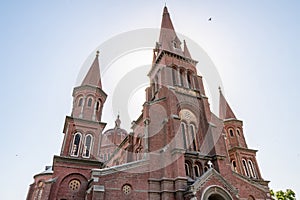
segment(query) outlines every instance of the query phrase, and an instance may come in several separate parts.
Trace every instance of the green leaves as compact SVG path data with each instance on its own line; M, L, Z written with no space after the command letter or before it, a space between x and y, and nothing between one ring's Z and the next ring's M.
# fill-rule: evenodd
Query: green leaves
M270 192L271 196L275 199L276 196L276 200L296 200L296 199L295 195L296 196L294 191L290 189L287 189L286 192L284 192L281 190L278 191L274 193L273 189L272 191L271 189Z

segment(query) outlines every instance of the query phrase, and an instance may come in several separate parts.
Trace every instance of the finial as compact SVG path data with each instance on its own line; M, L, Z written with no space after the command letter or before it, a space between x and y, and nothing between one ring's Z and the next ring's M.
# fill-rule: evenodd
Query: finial
M166 1L165 3L165 8L166 6Z
M96 56L98 57L100 52L99 51L98 49L96 52Z
M119 110L118 113L117 118L115 122L115 126L116 128L120 128L121 120L120 119Z
M220 85L218 88L220 93L222 93L222 90Z

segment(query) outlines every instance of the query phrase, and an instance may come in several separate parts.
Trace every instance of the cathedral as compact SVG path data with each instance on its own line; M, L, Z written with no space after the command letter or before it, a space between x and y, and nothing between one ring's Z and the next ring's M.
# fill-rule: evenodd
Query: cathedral
M219 116L212 113L205 91L202 78L197 72L196 66L198 61L194 60L188 49L188 45L177 36L166 5L163 12L159 38L154 46L152 66L148 69L149 84L145 91L146 95L141 114L132 124L132 130L128 132L122 128L121 117L117 117L114 127L106 130L106 123L102 121L102 113L107 96L101 82L99 52L95 52L95 57L81 84L73 89L73 105L71 115L66 116L63 131L64 137L61 147L60 155L54 155L52 166L46 166L45 171L34 175L34 180L28 191L27 200L113 200L117 199L190 200L238 200L271 199L268 185L269 181L263 180L256 158L256 150L249 148L245 139L246 132L243 128L243 121L238 119L219 88Z

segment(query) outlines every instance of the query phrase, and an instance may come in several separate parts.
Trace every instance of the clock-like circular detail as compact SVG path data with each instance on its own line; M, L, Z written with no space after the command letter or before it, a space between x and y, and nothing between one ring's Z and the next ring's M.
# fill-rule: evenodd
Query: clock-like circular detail
M126 195L130 194L132 190L131 186L129 184L125 184L122 188L123 193Z
M78 191L80 187L80 185L81 185L79 180L74 179L69 182L69 186L70 190L74 191Z
M191 113L186 111L184 113L184 117L187 119L191 119Z
M188 122L195 122L193 123L197 124L197 119L193 112L189 111L191 110L186 109L182 109L179 113L179 115L182 121L183 120L184 120Z

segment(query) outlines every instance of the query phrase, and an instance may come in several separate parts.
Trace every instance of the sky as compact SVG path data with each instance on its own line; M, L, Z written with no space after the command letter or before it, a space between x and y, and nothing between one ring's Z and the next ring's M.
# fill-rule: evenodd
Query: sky
M1 178L0 185L0 199L20 200L26 198L29 186L33 181L33 175L44 170L44 166L52 164L53 155L59 155L63 136L62 132L65 116L70 115L72 106L72 90L78 83L86 60L99 46L115 36L137 29L154 28L160 27L163 6L166 2L176 31L183 34L202 47L216 67L221 78L225 96L238 118L244 121L244 131L248 145L251 149L258 149L257 158L263 178L270 181L270 188L277 190L293 189L298 197L300 193L300 150L299 143L300 139L298 127L300 110L299 76L300 72L300 26L299 1L241 0L192 0L188 1L170 0L165 1L157 0L149 1L133 0L105 1L87 0L17 1L0 1L0 24L1 28L0 49L1 98L0 115L2 143L0 147L3 157L0 167ZM122 62L136 66L151 63L152 55L145 56L145 52L140 51L117 60L113 65L122 67ZM111 109L109 102L102 120L108 123L107 127L111 129L117 111ZM130 112L138 113L142 109L130 101L139 95L141 88L137 88L139 92L133 92L128 105ZM103 87L111 88L112 80L103 80ZM109 96L111 91L104 89Z

